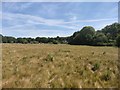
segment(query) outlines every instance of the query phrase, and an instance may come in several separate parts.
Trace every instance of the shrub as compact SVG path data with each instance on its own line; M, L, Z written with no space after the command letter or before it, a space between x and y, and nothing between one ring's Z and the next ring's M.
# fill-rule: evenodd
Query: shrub
M110 71L105 72L102 76L101 79L107 81L111 79Z
M100 68L100 64L99 63L95 63L92 69L94 71L98 70Z
M52 44L53 43L54 44L58 44L59 42L57 40L53 40Z
M46 58L46 61L53 61L54 57L50 54L48 54Z

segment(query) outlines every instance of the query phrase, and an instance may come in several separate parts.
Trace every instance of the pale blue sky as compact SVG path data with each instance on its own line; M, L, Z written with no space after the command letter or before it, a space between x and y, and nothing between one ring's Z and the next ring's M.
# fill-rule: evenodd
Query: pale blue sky
M80 30L82 27L87 26L92 26L97 30L101 29L105 26L113 23L118 21L118 3L116 2L83 2L38 2L23 2L25 3L19 2L3 2L2 5L2 34L5 35L19 37L38 37L36 36L44 37L42 36L48 37L65 36L69 36L73 34L76 31Z

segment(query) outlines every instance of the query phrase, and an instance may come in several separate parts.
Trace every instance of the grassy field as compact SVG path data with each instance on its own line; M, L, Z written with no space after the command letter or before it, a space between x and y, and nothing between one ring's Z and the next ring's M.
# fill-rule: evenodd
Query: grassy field
M118 85L118 81L117 77L118 73L117 63L118 57L118 48L114 47L99 47L85 46L65 45L57 44L59 45L47 44L3 44L2 49L2 55L3 65L2 63L3 68L2 72L3 76L3 83L2 81L3 88L10 88L14 87L14 88L18 87L27 88L40 88L44 87L49 88L88 88L113 87L117 87Z

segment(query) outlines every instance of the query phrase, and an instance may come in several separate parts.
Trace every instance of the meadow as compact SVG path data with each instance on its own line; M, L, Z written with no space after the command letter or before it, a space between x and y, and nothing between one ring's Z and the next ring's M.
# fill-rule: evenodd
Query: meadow
M76 45L58 44L3 44L2 47L2 84L3 88L97 88L118 87L118 81L119 83L118 77L117 79L119 73L118 72L117 64L118 60L118 49L117 47L113 47L85 46Z

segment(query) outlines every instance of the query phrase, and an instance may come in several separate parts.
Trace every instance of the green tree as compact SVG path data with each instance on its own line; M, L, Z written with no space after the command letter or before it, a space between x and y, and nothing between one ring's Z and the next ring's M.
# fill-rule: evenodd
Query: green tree
M29 38L31 37L27 38L24 39L26 39L28 43L34 43L35 39L33 38Z
M17 43L21 43L25 44L28 43L27 39L25 38L17 38Z
M2 43L2 38L3 38L2 34L0 34L0 43Z
M7 42L10 43L15 43L16 42L16 38L14 37L7 37Z
M27 38L23 38L22 42L23 44L27 44L28 43Z
M87 27L83 27L80 32L77 32L73 34L75 36L73 37L72 38L71 44L72 42L72 44L85 45L92 45L92 41L95 34L95 29L94 28L90 26L85 26Z
M108 42L108 38L106 37L104 33L98 32L97 32L94 38L94 45L103 45Z
M120 33L120 24L118 23L113 23L112 25L108 25L101 30L108 38L108 39L112 40L110 39L115 40L116 38L118 33Z
M38 38L34 39L40 43L48 43L48 38L44 37L36 37Z
M119 34L116 39L116 43L119 48L120 46L120 34Z
M8 36L3 36L2 38L2 42L5 43L15 43L16 42L16 38Z

